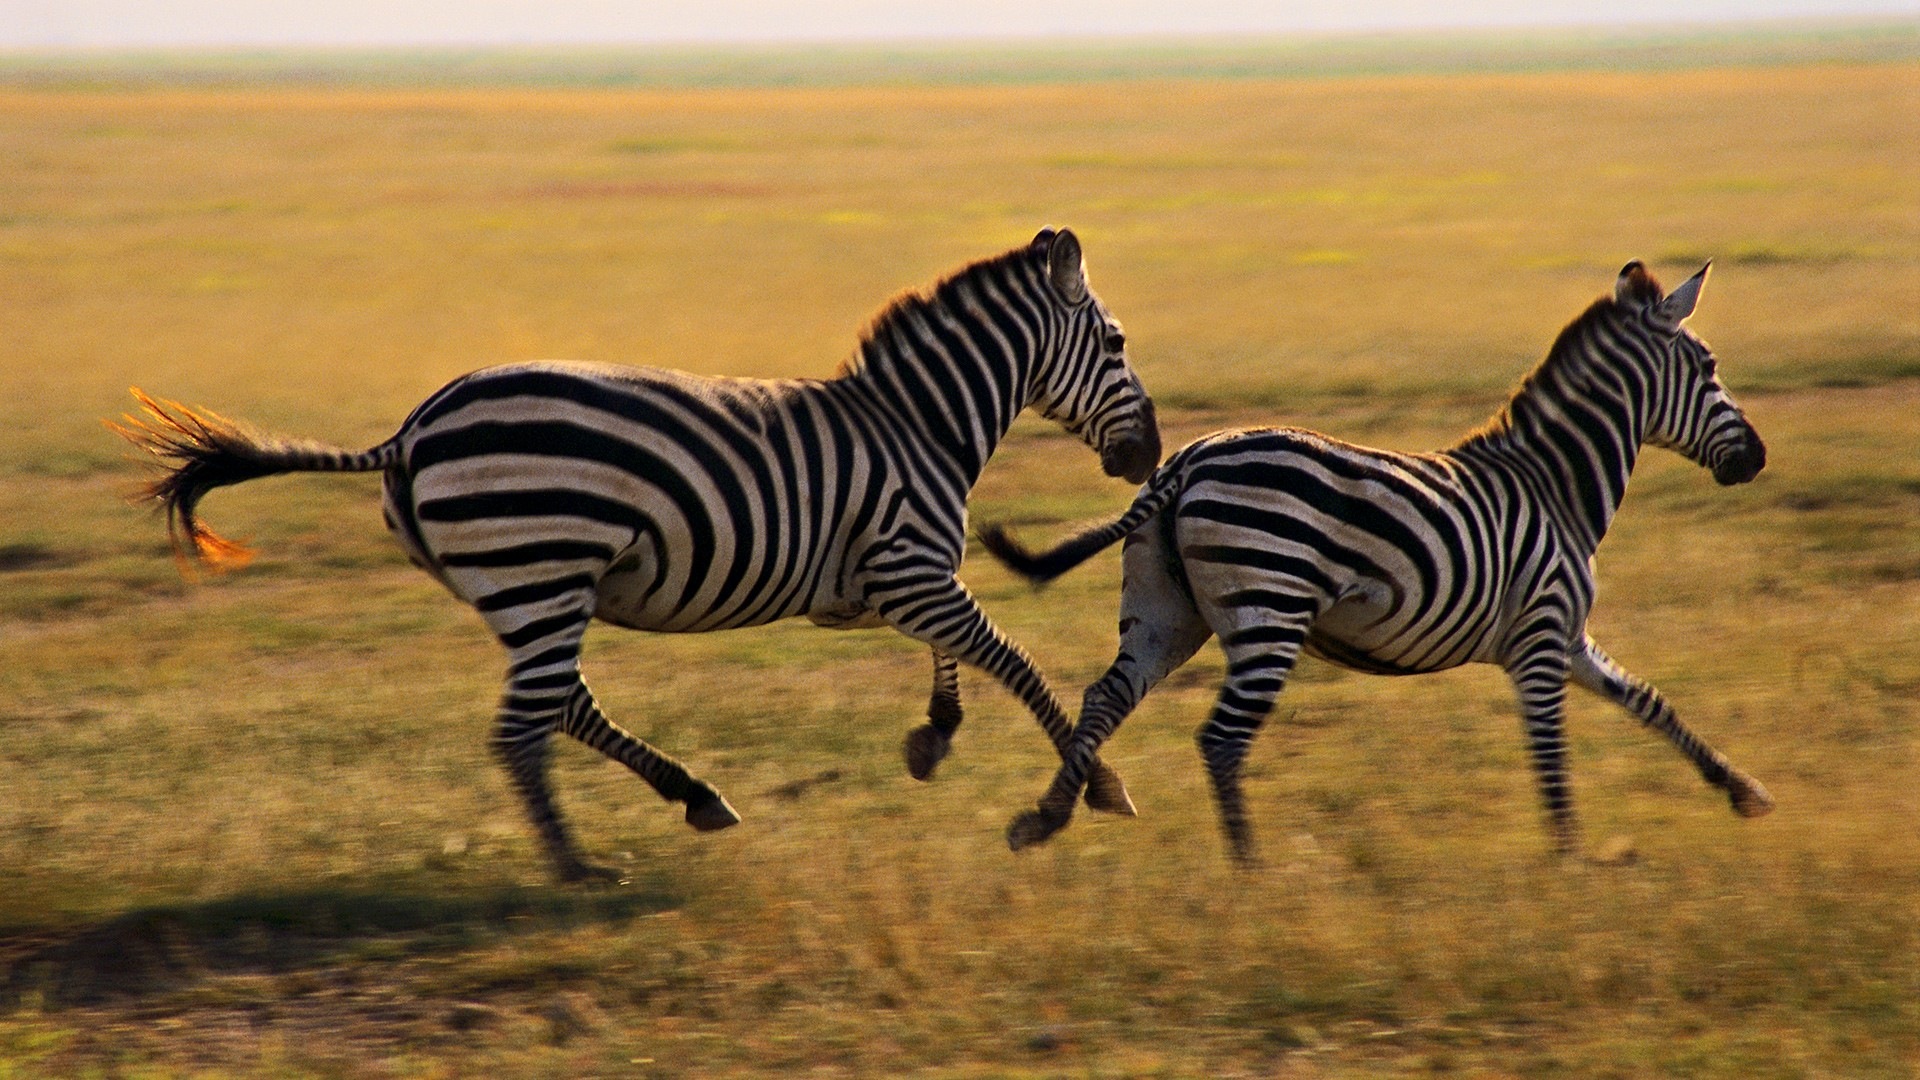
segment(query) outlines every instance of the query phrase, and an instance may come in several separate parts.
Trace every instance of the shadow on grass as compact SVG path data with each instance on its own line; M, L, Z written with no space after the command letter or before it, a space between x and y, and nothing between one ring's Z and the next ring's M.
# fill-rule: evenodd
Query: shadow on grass
M616 924L679 907L683 899L666 882L640 882L612 891L564 891L510 887L466 894L333 889L232 897L203 903L141 909L93 923L58 926L0 928L0 1011L31 1005L47 1010L130 1001L177 992L210 978L234 975L273 975L347 964L391 962L460 952L511 937L596 924Z

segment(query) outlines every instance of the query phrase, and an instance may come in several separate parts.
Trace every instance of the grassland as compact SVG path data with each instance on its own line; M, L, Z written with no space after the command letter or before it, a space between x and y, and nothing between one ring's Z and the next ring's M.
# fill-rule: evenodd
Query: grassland
M733 89L14 86L0 101L0 1076L1249 1076L1912 1077L1920 1067L1920 169L1920 78L1906 59L1603 71ZM697 767L747 818L727 834L694 836L631 777L574 746L557 753L556 782L587 846L631 870L622 890L556 889L484 744L501 661L476 619L405 564L382 532L370 479L301 477L215 494L206 514L263 552L248 571L191 584L178 576L157 523L121 501L139 473L100 426L134 384L297 434L370 445L445 378L490 362L559 356L760 375L825 374L889 293L1024 240L1043 222L1075 226L1177 443L1224 424L1289 421L1404 449L1438 445L1486 416L1554 334L1634 256L1676 280L1711 255L1717 268L1696 322L1773 450L1766 475L1731 491L1670 455L1649 454L1601 556L1596 634L1780 799L1773 817L1738 821L1671 750L1591 698L1572 706L1574 778L1591 848L1629 852L1611 864L1551 862L1505 683L1493 670L1393 681L1305 665L1252 755L1249 791L1266 864L1240 873L1225 861L1190 740L1220 669L1206 653L1151 697L1106 754L1130 778L1138 820L1080 820L1045 849L1009 855L1000 831L1051 775L1043 739L1009 696L968 675L969 722L934 784L907 780L897 746L925 699L926 655L899 637L788 625L697 638L595 633L588 670L611 713ZM963 575L1072 698L1111 658L1118 562L1108 556L1036 598L982 559ZM1023 421L976 493L976 517L1024 522L1031 536L1126 501L1069 437Z

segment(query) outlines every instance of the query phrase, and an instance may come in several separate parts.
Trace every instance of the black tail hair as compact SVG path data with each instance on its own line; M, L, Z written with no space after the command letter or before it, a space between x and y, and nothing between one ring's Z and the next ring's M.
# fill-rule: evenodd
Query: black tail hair
M207 491L262 477L298 471L372 471L390 467L399 461L398 443L392 440L359 454L313 442L296 442L264 436L218 414L152 398L136 388L131 390L144 415L124 414L121 421L103 421L107 427L153 457L164 470L161 476L133 493L134 502L155 502L166 514L170 539L183 564L190 558L217 570L241 566L253 557L251 549L222 537L197 519L196 506Z
M1036 553L1015 539L1003 524L991 523L981 527L977 533L983 547L999 561L1036 586L1044 585L1129 535L1153 518L1173 500L1180 487L1182 469L1171 460L1151 476L1128 509L1116 519L1086 527L1050 549Z
M995 523L981 527L978 537L984 548L1010 570L1037 586L1045 584L1077 566L1124 535L1108 535L1115 523L1096 525L1073 536L1045 552L1035 553L1015 538L1003 524Z

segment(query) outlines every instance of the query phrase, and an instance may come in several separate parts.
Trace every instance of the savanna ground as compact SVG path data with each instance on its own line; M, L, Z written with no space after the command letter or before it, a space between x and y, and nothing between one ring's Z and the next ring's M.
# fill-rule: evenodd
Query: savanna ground
M9 80L0 104L0 1076L1254 1076L1913 1077L1920 1064L1920 71L1910 30L1792 39L1761 57L1701 39L1627 74L1628 48L1555 70L1205 78L1206 57L1171 75L1052 80L1044 50L991 79L875 80L815 74L794 86L412 87L245 70L223 82L106 63ZM1394 681L1304 665L1249 762L1262 867L1239 872L1225 860L1192 741L1220 670L1210 650L1153 694L1108 749L1141 808L1137 821L1081 817L1046 848L1010 855L1001 831L1052 774L1044 738L1010 696L969 674L967 724L933 784L907 779L898 746L926 699L927 655L897 635L784 626L684 639L595 631L587 670L609 712L715 781L746 817L729 833L693 835L633 777L572 744L557 747L555 781L587 847L631 872L624 889L554 888L486 743L502 660L475 617L405 563L380 527L374 478L301 476L214 494L206 515L262 552L248 570L191 584L178 575L158 522L122 501L141 473L100 425L134 384L291 433L371 445L442 381L484 363L559 356L758 375L825 375L889 294L1024 241L1044 223L1074 226L1176 444L1220 425L1290 421L1401 449L1439 446L1488 415L1552 338L1634 256L1676 282L1711 255L1717 268L1695 321L1773 451L1758 482L1728 491L1674 456L1650 450L1600 558L1596 635L1779 799L1771 818L1739 821L1671 749L1592 697L1573 699L1573 770L1593 861L1551 861L1507 686L1492 669ZM982 558L963 574L1072 701L1110 659L1119 568L1111 554L1035 596ZM975 493L975 520L1012 519L1036 539L1129 498L1069 436L1024 420Z

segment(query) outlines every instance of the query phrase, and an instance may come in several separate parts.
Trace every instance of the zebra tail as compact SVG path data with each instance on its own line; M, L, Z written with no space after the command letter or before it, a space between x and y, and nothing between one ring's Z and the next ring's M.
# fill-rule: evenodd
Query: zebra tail
M1017 540L1004 525L996 523L983 526L978 533L982 546L1004 565L1036 586L1044 585L1134 532L1157 515L1171 501L1179 489L1178 470L1163 466L1154 474L1129 508L1117 520L1085 528L1052 548L1036 553Z
M134 493L132 501L155 503L167 516L169 537L184 569L191 559L218 571L243 566L254 556L249 548L219 535L195 517L197 504L208 491L262 477L300 471L366 472L388 469L400 461L399 443L394 439L357 453L315 442L285 440L264 435L217 414L153 398L136 388L131 391L141 407L141 415L124 414L121 421L105 420L104 425L155 459L163 474Z

